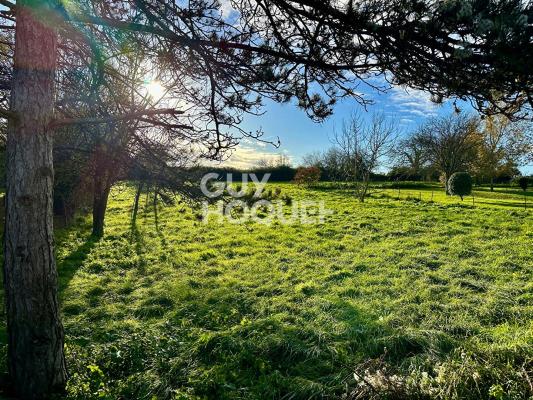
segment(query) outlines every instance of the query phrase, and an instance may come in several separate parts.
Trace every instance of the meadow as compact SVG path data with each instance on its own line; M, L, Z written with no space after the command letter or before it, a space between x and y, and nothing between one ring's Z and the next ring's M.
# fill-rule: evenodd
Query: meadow
M302 200L323 201L331 211L322 224L263 224L256 222L237 224L211 219L205 224L185 202L154 207L150 198L144 199L135 226L131 226L132 188L120 184L113 191L106 221L106 235L98 240L90 237L90 216L79 216L71 227L58 229L56 237L61 300L70 378L67 389L69 399L315 399L332 398L357 399L527 399L533 395L533 208L524 209L524 198L517 188L477 189L474 198L449 198L439 187L404 184L399 189L390 184L378 190L362 205L349 190L325 185L307 189L290 184L270 184L269 189L279 188L285 198L284 213L290 214L292 202Z

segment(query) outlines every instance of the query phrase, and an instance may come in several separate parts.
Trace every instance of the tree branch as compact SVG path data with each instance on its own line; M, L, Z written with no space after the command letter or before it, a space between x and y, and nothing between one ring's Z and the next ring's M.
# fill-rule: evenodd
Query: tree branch
M88 124L92 125L122 121L141 119L146 116L163 115L163 114L174 115L183 114L183 112L175 109L159 109L155 110L144 110L120 115L97 118L68 118L55 120L50 125L51 128L56 128L71 125L75 125Z
M16 119L17 117L15 113L9 110L0 109L0 118L8 119Z
M368 65L331 64L324 61L312 59L285 52L275 50L265 47L260 47L242 43L231 42L222 40L218 41L199 39L194 39L183 35L179 35L173 32L142 24L118 20L105 17L101 17L79 14L66 15L67 19L77 22L109 27L124 30L151 34L165 38L175 43L192 48L196 48L202 46L219 49L223 51L227 49L234 49L247 51L281 58L291 62L298 63L321 69L332 71L352 70L363 67L367 68ZM379 62L371 65L373 67L379 67Z
M170 124L163 121L153 120L155 119L144 118L140 117L142 118L138 118L138 120L156 126L160 126L164 128L171 129L180 129L191 130L195 129L192 126L183 124Z
M16 6L16 5L8 1L4 0L0 0L0 5L4 6L10 9L14 9Z

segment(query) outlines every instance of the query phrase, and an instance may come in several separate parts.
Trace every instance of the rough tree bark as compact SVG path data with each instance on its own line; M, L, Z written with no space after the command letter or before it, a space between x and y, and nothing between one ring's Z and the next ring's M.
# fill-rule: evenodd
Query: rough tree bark
M53 219L53 196L52 132L48 129L53 116L54 92L54 77L56 65L57 35L52 24L41 23L37 18L46 15L46 2L19 0L17 4L16 40L11 100L11 110L13 117L9 120L7 139L6 176L6 213L4 243L4 281L8 334L8 366L11 380L18 395L24 399L42 399L52 392L63 388L66 380L66 370L63 349L64 335L59 313L57 294L57 273L54 254ZM40 7L31 11L30 5Z

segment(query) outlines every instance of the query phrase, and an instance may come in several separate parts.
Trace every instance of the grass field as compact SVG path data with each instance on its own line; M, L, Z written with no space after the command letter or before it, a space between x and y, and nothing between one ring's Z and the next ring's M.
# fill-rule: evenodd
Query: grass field
M358 398L525 399L533 395L533 208L523 210L523 197L516 189L498 188L494 194L483 188L464 201L446 197L438 187L405 185L400 191L400 201L396 187L378 191L362 205L348 191L325 187L307 190L288 184L270 185L295 200L323 201L332 212L320 225L247 223L239 225L213 220L205 225L187 205L160 206L155 214L151 202L140 212L135 229L130 226L132 191L124 186L115 188L107 215L105 238L97 240L90 237L89 218L80 217L73 227L56 232L60 290L70 373L68 396L73 399L261 399Z

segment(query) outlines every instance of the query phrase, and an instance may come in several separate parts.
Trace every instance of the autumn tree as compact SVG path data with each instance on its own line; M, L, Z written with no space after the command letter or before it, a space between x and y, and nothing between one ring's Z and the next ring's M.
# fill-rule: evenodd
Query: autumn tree
M345 168L344 163L344 158L342 153L337 147L332 147L321 152L316 152L308 154L303 157L303 165L307 167L316 167L321 170L323 179L334 182L341 182L346 180Z
M309 187L315 185L319 182L321 175L321 170L315 166L309 167L299 167L296 172L294 179L294 182L298 185L303 185Z
M477 165L478 172L482 175L489 177L491 191L494 191L494 180L498 172L510 167L518 165L528 152L529 147L528 136L530 129L530 124L523 121L514 122L503 115L490 115L485 118L480 131L481 137Z

